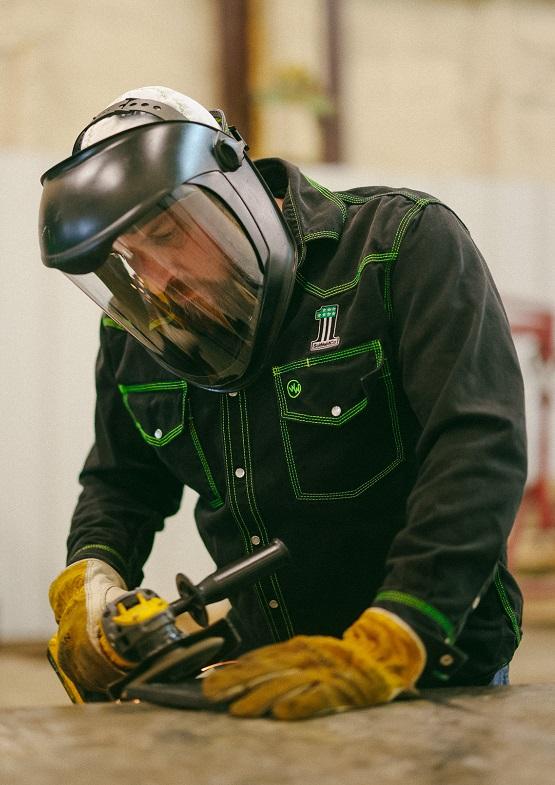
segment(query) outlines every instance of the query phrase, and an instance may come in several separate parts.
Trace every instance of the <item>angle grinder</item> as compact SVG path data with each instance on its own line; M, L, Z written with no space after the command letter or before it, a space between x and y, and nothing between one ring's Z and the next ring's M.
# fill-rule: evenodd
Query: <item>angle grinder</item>
M251 584L273 572L289 558L289 553L282 540L274 539L269 544L226 566L217 570L195 585L181 572L175 577L179 598L169 603L151 590L139 588L124 594L107 606L101 619L99 643L108 658L127 672L124 677L109 685L107 693L112 700L144 700L160 704L190 708L215 708L203 698L199 677L208 668L224 664L240 649L241 641L239 633L227 617L209 625L206 606L226 598L236 590ZM67 684L67 677L58 668L54 651L48 657L74 703L106 700L106 695L86 694L73 683ZM200 627L200 631L188 634L177 627L176 618L186 611Z

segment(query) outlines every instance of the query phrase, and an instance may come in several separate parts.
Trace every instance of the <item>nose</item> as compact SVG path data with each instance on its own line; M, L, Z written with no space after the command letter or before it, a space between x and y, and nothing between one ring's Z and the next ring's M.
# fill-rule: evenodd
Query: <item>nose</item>
M163 294L172 275L171 271L165 267L158 261L151 257L147 253L140 251L135 251L129 262L131 266L153 294L158 295Z

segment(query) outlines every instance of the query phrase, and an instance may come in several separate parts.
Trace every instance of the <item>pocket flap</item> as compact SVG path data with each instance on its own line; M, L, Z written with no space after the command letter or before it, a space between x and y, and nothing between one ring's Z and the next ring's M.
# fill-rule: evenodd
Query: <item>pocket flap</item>
M149 444L156 447L161 447L167 444L179 435L183 430L184 425L187 384L184 380L177 380L133 385L118 385L124 403L143 439Z
M381 368L383 361L383 352L380 340L374 340L359 346L323 355L311 356L273 369L281 415L285 419L310 423L340 426L364 409L368 403L368 398L363 381L376 373ZM314 366L319 366L320 373L314 373Z

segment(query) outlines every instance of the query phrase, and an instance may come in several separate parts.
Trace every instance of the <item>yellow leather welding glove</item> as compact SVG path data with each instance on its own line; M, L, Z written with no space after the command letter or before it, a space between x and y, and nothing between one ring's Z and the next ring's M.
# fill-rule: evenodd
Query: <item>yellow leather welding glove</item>
M127 591L123 578L109 565L99 559L87 559L76 562L65 569L50 585L49 598L58 627L56 648L58 664L64 673L79 687L89 692L104 692L109 684L122 676L125 672L120 667L123 663L110 659L110 651L101 649L99 639L101 616L108 603L114 601Z
M386 703L402 692L412 688L424 669L426 658L424 645L416 633L396 615L379 608L368 608L344 634L342 639L325 636L297 636L285 642L264 647L245 654L235 664L213 671L203 681L204 695L214 701L233 701L228 709L234 716L257 717L268 714L278 719L293 720Z

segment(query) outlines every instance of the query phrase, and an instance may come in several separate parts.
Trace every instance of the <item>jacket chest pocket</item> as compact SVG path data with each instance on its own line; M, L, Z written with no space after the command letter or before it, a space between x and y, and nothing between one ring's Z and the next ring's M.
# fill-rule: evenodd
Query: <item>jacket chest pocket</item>
M192 475L184 480L201 495L208 499L210 506L216 509L224 503L217 487L192 417L188 398L187 383L183 380L176 380L130 385L118 385L124 405L145 442L151 446L160 449L160 458L175 471L185 466ZM187 435L187 439L178 439L182 434Z
M297 499L319 501L355 498L378 482L404 459L404 453L392 378L380 341L374 340L359 346L327 354L308 357L273 369L280 414L281 435L291 483Z
M172 441L183 432L185 425L185 414L187 395L187 382L179 380L174 381L158 382L130 385L118 385L123 402L140 434L149 445L156 447L164 447Z

